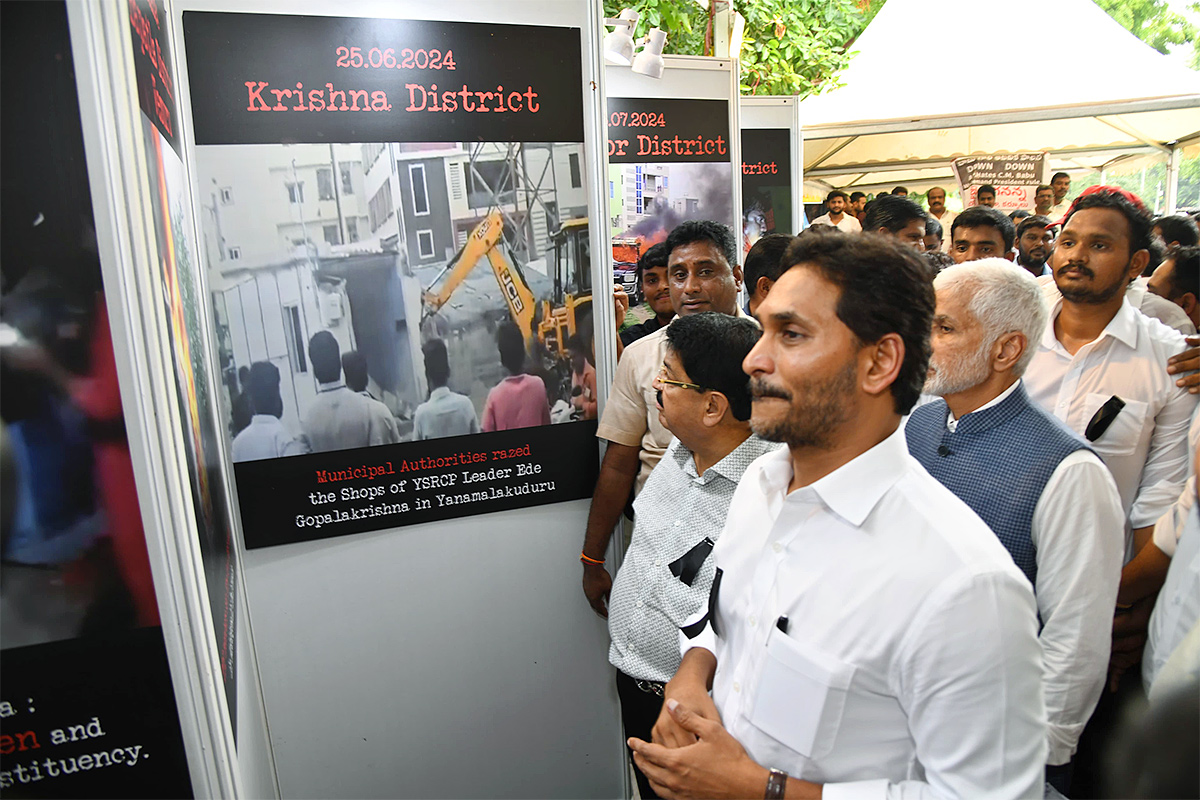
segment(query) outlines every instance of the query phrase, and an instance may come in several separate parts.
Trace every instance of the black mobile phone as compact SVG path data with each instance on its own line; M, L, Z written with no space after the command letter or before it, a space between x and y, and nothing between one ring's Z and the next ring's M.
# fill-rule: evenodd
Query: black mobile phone
M1114 395L1099 408L1088 424L1085 430L1085 436L1088 441L1096 441L1105 433L1120 412L1126 405L1125 401Z

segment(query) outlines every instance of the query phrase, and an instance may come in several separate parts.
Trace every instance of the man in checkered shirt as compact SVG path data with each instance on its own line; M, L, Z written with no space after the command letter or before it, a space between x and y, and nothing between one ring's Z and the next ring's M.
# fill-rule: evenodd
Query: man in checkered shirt
M609 604L610 662L614 665L626 735L647 739L661 709L663 684L672 677L680 661L678 627L706 602L714 574L712 547L721 532L733 493L745 469L759 456L779 446L751 434L748 378L740 365L759 337L759 328L749 319L708 312L679 318L666 330L667 348L661 371L654 380L660 420L675 437L634 503L636 522L631 544L614 582ZM642 799L657 797L642 773L634 767Z

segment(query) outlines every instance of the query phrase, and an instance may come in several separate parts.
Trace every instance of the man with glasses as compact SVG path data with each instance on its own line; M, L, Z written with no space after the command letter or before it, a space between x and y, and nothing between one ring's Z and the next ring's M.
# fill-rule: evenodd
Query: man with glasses
M608 442L591 503L582 553L584 593L595 612L607 617L606 603L613 580L603 565L608 542L633 489L639 491L671 441L671 434L660 421L652 384L665 356L667 326L629 345L622 355L596 434ZM737 298L742 280L737 239L729 227L712 221L686 221L675 228L667 238L668 257L667 276L672 303L679 318L707 311L739 316Z
M748 378L740 364L758 339L759 330L752 320L708 312L686 316L666 328L666 352L652 386L656 394L656 414L674 437L635 502L636 522L630 546L616 577L609 606L610 661L614 667L626 734L647 739L662 707L662 689L679 665L678 628L705 603L715 573L710 553L721 532L731 498L745 469L759 456L778 447L751 434ZM643 774L634 768L642 799L657 797Z

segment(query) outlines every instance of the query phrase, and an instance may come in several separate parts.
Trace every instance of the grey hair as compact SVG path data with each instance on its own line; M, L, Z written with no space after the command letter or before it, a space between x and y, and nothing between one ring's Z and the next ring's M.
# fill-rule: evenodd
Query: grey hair
M983 325L985 336L985 347L990 348L1002 336L1013 331L1022 333L1027 341L1025 349L1012 371L1018 378L1024 373L1035 353L1047 323L1048 310L1040 285L1028 271L1003 258L988 258L945 268L935 277L934 286L936 291L968 292L967 310Z

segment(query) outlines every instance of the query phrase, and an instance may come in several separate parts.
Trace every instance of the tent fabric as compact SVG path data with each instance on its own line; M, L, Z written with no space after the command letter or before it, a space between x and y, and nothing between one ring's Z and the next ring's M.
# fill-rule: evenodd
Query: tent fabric
M1161 55L1129 33L1090 0L889 0L852 48L858 51L841 77L842 87L799 104L805 140L805 175L839 186L902 182L877 172L908 169L931 181L950 175L949 160L962 155L1049 150L1059 160L1055 168L1100 168L1132 153L1165 152L1165 144L1200 136L1200 75ZM944 70L939 76L900 68L914 44L933 58L941 50ZM945 31L946 48L930 40L931 30Z

